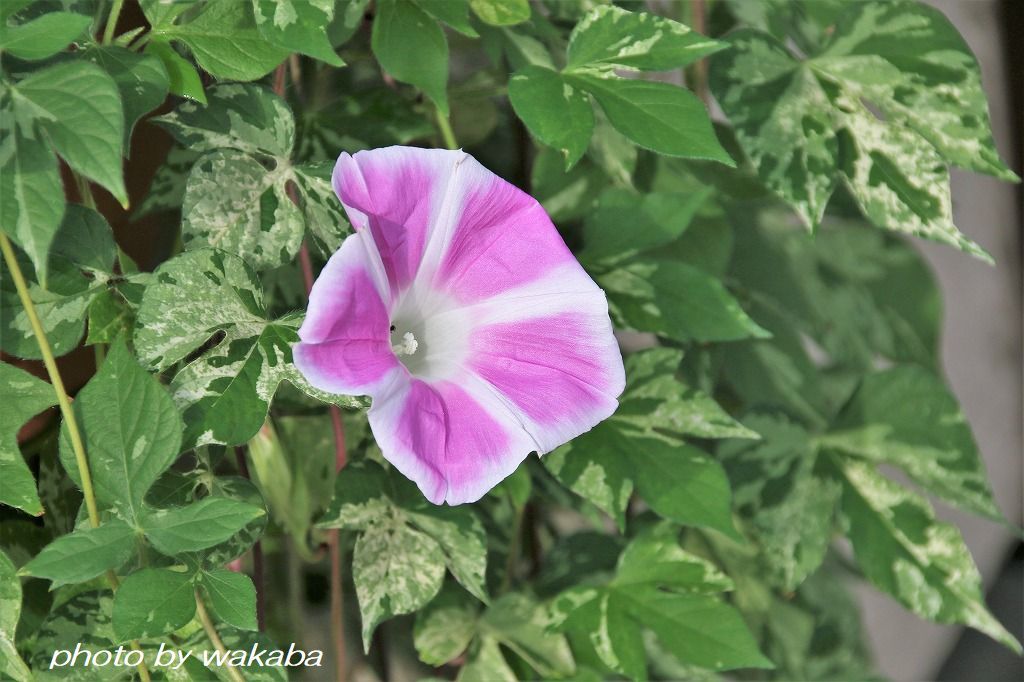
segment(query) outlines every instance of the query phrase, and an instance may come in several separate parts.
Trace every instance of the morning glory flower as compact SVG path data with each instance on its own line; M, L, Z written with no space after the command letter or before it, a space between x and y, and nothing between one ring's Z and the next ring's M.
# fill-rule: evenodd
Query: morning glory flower
M330 393L370 395L369 424L385 458L416 484L430 502L456 504L475 501L512 472L530 452L545 453L588 430L613 413L624 384L623 364L609 318L605 294L579 266L538 201L497 176L465 152L395 146L339 156L332 182L355 230L329 260L314 285L294 353L295 364L311 384Z

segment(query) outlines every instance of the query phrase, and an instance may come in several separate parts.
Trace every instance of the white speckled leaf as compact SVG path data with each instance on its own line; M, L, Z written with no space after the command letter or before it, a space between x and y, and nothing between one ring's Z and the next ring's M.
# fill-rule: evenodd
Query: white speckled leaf
M291 261L301 246L304 230L302 213L287 195L286 184L291 175L282 167L269 171L251 156L232 150L220 150L205 155L194 165L189 177L183 202L182 240L186 249L209 247L223 249L240 256L257 269L266 269Z
M171 112L152 120L167 129L185 147L195 152L205 152L228 148L249 153L284 158L290 157L295 139L295 126L293 114L285 101L267 89L259 85L230 83L216 85L207 90L208 104L204 106L194 101L185 101Z
M38 494L35 480L18 446L17 435L21 427L28 419L56 403L56 396L52 386L25 371L7 363L0 363L0 403L5 406L0 412L0 479L3 483L0 487L0 503L16 507L35 516L41 515L43 510Z
M83 665L71 666L50 672L49 666L55 650L74 650L76 644L81 643L81 650L92 652L115 649L117 641L111 622L113 597L108 590L83 592L72 597L52 610L41 625L32 642L30 662L37 680L64 680L76 682L98 682L129 679L131 669L113 666L85 665L82 656Z
M353 399L326 395L312 390L292 364L291 345L296 339L300 320L294 316L269 322L265 317L262 289L253 270L238 257L211 248L186 252L162 265L155 273L156 281L146 289L136 322L135 342L139 358L160 371L188 358L170 384L174 400L184 414L186 426L185 442L190 446L211 443L241 444L257 432L266 417L269 404L280 382L285 379L317 398L354 405Z
M407 515L411 523L430 535L441 546L447 567L463 587L483 602L487 601L485 578L487 551L487 535L478 517L468 506L450 507L431 507L423 506L417 511L408 511Z
M456 658L466 650L476 633L478 613L477 605L463 591L453 588L448 584L435 599L417 613L413 634L415 647L420 659L429 665L441 666Z
M961 623L981 631L1019 653L1022 645L989 613L984 603L980 576L957 527L936 520L927 501L879 474L872 464L852 459L845 459L836 463L843 482L842 509L848 521L848 533L858 563L867 579L921 617L941 623Z
M994 501L992 491L970 427L955 398L939 378L923 368L907 365L868 375L835 424L832 432L819 438L818 444L878 462L898 466L929 492L953 504L996 520L1004 519Z
M296 184L307 232L314 237L315 242L325 255L333 254L340 246L342 241L351 231L351 227L344 213L340 202L331 184L331 173L333 169L333 163L301 165L295 168L293 178Z
M20 580L16 574L14 565L4 552L0 550L0 675L8 676L18 682L27 682L32 679L32 674L21 658L15 646L15 632L21 612L22 602L22 590Z
M524 659L543 677L561 678L575 673L575 663L567 641L563 634L549 631L547 609L525 594L514 592L505 594L486 611L481 620L481 630L492 636Z
M631 12L608 4L595 8L577 23L570 37L567 52L567 69L594 68L629 68L654 71L664 71L685 66L703 57L723 49L727 45L701 35L683 24L646 12Z
M445 566L441 549L431 537L410 527L397 514L392 513L389 518L371 526L356 541L352 570L362 618L362 635L364 650L368 651L373 631L380 622L395 615L412 612L422 607L436 595L441 587Z
M951 244L984 260L992 260L983 250L960 233L952 221L948 166L953 164L1013 181L1017 177L1000 161L993 142L977 62L958 33L938 11L918 3L862 2L851 4L837 23L825 49L801 63L777 38L745 28L730 35L733 48L712 61L710 84L718 100L736 128L738 140L756 167L763 182L796 210L808 226L815 227L838 180L846 183L862 211L875 225Z

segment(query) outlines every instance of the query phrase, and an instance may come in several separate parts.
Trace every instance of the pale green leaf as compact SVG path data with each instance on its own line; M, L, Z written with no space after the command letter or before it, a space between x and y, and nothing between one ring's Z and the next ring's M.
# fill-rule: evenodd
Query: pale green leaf
M475 604L460 590L445 587L428 605L417 613L413 634L415 647L421 661L434 666L442 666L465 652L476 633L478 612Z
M112 519L95 528L85 528L57 538L21 569L20 574L52 580L51 590L66 584L85 582L110 570L117 570L134 554L136 546L135 530L120 519Z
M232 1L207 3L199 14L186 23L157 26L153 29L154 36L181 40L191 49L199 65L217 78L244 81L256 80L270 72L288 56L288 51L267 41L261 34L257 27L251 3Z
M153 39L145 46L145 52L159 58L162 62L168 78L168 88L170 93L188 98L204 104L207 102L202 82L196 69L190 62L179 55L167 41L159 39Z
M70 43L83 35L92 22L91 17L69 12L56 11L47 13L26 22L12 26L0 21L0 50L20 59L31 60L40 60L51 56L62 50Z
M516 113L531 132L541 142L557 150L562 156L567 170L573 167L586 150L593 131L594 121L591 105L587 97L567 83L558 72L539 66L529 65L517 71L509 81L509 99Z
M204 571L200 576L200 585L204 588L214 612L221 621L244 630L258 630L256 607L257 600L255 588L251 579L245 574L225 569L216 569L211 571Z
M81 665L64 667L53 670L61 680L71 680L75 682L100 682L124 679L124 668L97 665L90 660L89 666L84 664L85 653L116 649L116 639L111 622L113 597L109 590L81 592L52 609L35 634L30 662L37 679L44 678L43 673L49 673L49 666L57 650L73 651L79 643L83 654L79 659Z
M528 20L531 15L531 11L528 0L469 0L470 6L474 12L483 22L495 26L506 26L518 24Z
M485 612L480 621L480 628L524 659L543 677L562 677L574 674L575 664L568 643L562 634L548 631L546 610L531 598L521 593L508 593L501 597Z
M120 92L124 115L124 148L126 156L130 148L130 138L135 125L142 117L162 104L166 97L170 86L167 70L160 58L150 54L141 54L122 47L112 46L95 46L84 53L85 58L100 66L111 76Z
M228 498L211 496L183 507L148 512L139 520L147 538L158 551L171 556L187 552L194 552L222 543L238 533L256 518L265 514L262 508Z
M615 128L640 146L665 155L718 161L728 166L735 165L728 153L722 148L716 136L704 105L694 94L683 88L660 82L619 78L614 76L572 72L563 75L568 83L587 92L596 99Z
M292 52L298 52L314 58L336 67L345 64L335 52L328 38L326 31L334 16L334 0L253 0L253 7L256 24L260 33L268 42Z
M122 342L113 345L98 372L78 394L73 406L88 455L93 487L98 502L113 509L126 520L134 523L142 514L144 497L149 488L178 455L182 429L181 418L165 388L139 365ZM81 483L66 424L61 432L60 455L65 468L76 483Z
M106 187L122 205L128 205L122 170L122 155L124 143L124 117L120 94L115 80L96 65L85 61L71 61L57 64L33 73L13 86L16 107L35 120L63 159L76 171Z
M196 608L192 575L188 573L164 568L145 568L129 575L124 579L115 595L112 616L112 625L118 641L158 636L175 630L187 624L194 616Z

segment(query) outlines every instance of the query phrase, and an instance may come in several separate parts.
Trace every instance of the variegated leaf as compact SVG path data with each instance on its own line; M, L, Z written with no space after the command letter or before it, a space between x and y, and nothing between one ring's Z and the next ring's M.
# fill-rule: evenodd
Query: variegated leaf
M848 532L857 561L868 580L920 616L941 623L961 623L981 631L1020 654L1022 646L992 615L985 606L979 573L958 529L954 526L937 520L931 507L926 500L879 474L872 464L852 459L836 462L843 483L842 508L848 523Z

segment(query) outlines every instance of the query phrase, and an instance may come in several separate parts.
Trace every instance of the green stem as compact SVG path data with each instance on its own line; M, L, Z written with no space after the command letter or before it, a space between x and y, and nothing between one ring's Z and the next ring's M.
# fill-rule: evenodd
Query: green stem
M76 173L73 173L76 185L79 192L82 203L89 208L96 210L96 204L88 182L84 177Z
M514 523L510 540L505 573L501 585L500 593L508 591L512 584L513 574L519 557L525 507L517 506L509 495L509 501L515 510Z
M108 17L102 40L103 45L111 43L116 26L124 1L125 0L114 0L111 11Z
M84 445L80 431L48 340L28 291L28 286L19 265L13 248L6 235L0 232L0 249L13 279L18 295L28 317L59 405L68 432L79 473L91 527L99 526L100 520Z
M28 318L42 356L43 361L55 393L64 422L67 427L81 482L81 486L87 509L90 526L94 528L100 525L100 519L83 440L67 393L48 340L28 291L28 287L13 248L6 235L0 232L0 250L10 273L20 300ZM149 670L144 662L138 665L137 669L143 682L150 682ZM119 584L118 578L111 570L106 575L112 590L116 590ZM138 644L132 641L132 646L138 650Z
M459 148L452 128L447 116L442 113L440 109L435 106L436 121L446 147L453 150Z
M195 594L195 599L198 616L208 637L225 661L226 671L233 682L245 682L245 679L234 666L227 662L228 654L227 650L216 629L207 611L200 593L196 589Z

